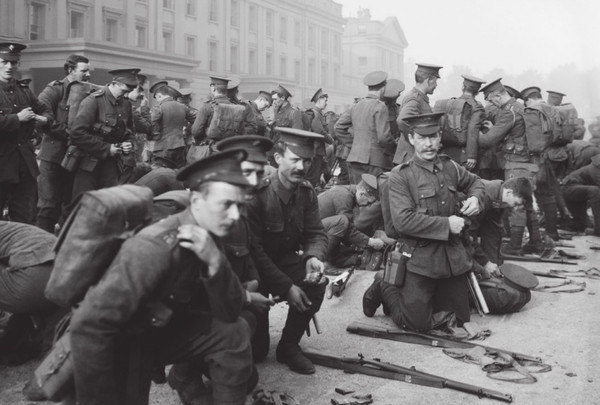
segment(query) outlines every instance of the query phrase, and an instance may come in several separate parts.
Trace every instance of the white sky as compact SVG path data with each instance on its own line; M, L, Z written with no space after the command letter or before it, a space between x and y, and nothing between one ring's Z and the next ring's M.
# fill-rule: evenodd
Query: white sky
M579 70L600 66L600 1L596 0L349 0L335 0L343 5L343 17L355 16L360 5L369 9L373 19L382 20L389 16L396 16L403 29L409 44L404 59L413 59L417 62L427 62L450 67L454 65L470 66L473 75L483 75L495 68L502 68L506 73L517 74L530 68L545 74L562 65L574 63Z

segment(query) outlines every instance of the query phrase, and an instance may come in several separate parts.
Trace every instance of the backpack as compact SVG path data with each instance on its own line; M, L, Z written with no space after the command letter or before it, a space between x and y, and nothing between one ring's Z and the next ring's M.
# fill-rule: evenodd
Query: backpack
M97 283L112 262L123 242L151 221L153 194L150 188L128 184L83 193L65 223L54 247L56 254L54 266L45 290L45 296L60 306L67 307L74 305L83 299L89 287Z
M458 98L449 98L451 99L438 100L433 107L434 112L444 112L445 114L441 124L441 141L444 146L462 146L466 145L467 139L468 124L471 114L472 109L466 99Z
M308 131L312 131L312 123L314 119L315 115L314 111L311 109L298 109L301 113L302 117L302 121L303 129Z
M554 107L546 104L541 104L531 107L525 107L523 115L525 126L525 133L529 152L538 153L545 151L548 146L555 145L555 142L559 141L563 136L560 114Z
M244 116L246 108L244 105L238 104L233 104L219 103L213 99L210 103L213 110L213 114L209 125L206 131L207 138L212 140L217 141L233 136L243 134L244 130Z
M396 230L393 225L389 201L389 185L388 183L390 172L382 172L377 178L381 204L383 220L384 224L384 229L387 236L393 239L397 239L400 236Z
M555 107L559 113L562 125L562 137L552 144L554 146L560 146L565 145L572 142L575 138L575 134L579 129L581 125L580 121L578 118L578 113L573 104L568 103ZM582 130L585 132L585 129Z

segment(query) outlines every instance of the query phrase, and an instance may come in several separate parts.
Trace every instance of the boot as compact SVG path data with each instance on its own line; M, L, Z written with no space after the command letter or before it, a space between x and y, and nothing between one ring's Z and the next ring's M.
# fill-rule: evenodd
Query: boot
M306 330L312 317L312 311L301 313L291 308L290 307L281 338L276 350L276 361L287 364L292 371L302 374L313 374L315 371L312 361L305 356L299 346L299 341Z
M539 227L539 222L534 212L529 218L528 216L527 226L529 233L529 241L523 248L523 254L532 254L530 253L541 255L544 251L544 244L542 240Z
M522 255L521 246L525 227L521 226L512 226L510 232L510 241L508 245L502 248L502 253L508 255Z
M542 204L542 211L544 212L545 220L545 228L546 232L554 241L558 241L559 237L557 229L558 221L557 211L557 207L556 203Z
M382 303L381 292L381 279L376 278L372 284L365 292L363 296L363 313L368 317L373 317L375 313L378 308Z
M212 395L212 391L204 384L201 372L188 364L183 363L173 365L168 375L167 380L170 387L177 391L182 404L187 405L209 405L213 404Z

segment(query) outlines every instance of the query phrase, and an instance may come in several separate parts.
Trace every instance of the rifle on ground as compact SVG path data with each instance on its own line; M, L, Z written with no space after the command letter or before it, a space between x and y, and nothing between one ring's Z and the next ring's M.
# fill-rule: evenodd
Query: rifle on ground
M364 336L398 341L403 342L443 348L461 348L466 349L476 347L481 347L490 352L506 354L517 360L522 360L535 363L543 363L541 358L515 352L508 350L492 347L470 341L465 341L410 331L399 329L388 329L357 322L352 322L346 329L348 332Z
M494 399L506 402L512 402L512 395L457 381L438 376L417 370L413 367L408 368L381 361L379 359L367 360L361 353L355 358L339 357L317 352L310 352L304 351L304 353L313 363L328 367L340 369L353 373L357 373L400 381L413 384L437 388L447 388L478 396L480 398Z
M502 253L502 258L505 260L513 261L536 262L541 262L558 264L573 265L577 265L577 262L568 261L561 258L547 258L539 256L531 256L511 255Z

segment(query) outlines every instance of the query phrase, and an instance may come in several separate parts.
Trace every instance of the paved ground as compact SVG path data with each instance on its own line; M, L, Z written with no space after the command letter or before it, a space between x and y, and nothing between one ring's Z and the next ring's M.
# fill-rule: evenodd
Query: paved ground
M368 358L379 357L386 361L403 366L414 366L420 370L513 395L515 404L600 404L600 296L600 280L573 278L587 283L585 291L576 293L550 293L534 292L531 302L519 313L501 316L472 317L476 322L491 329L493 333L484 343L488 345L508 349L540 357L554 368L548 373L537 375L538 381L530 385L502 382L488 378L478 366L464 363L446 356L441 349L351 335L344 330L350 322L357 321L383 326L394 326L379 309L374 318L366 318L362 313L361 296L372 280L373 273L357 270L343 296L326 300L319 315L322 334L304 338L302 344L305 348L339 355L354 356L361 352ZM295 374L274 360L274 349L285 317L286 305L280 304L271 312L272 334L272 350L267 360L258 366L261 377L259 387L287 392L304 405L330 404L332 398L344 398L333 391L337 387L350 387L360 392L372 394L376 405L411 404L484 404L497 402L446 389L437 389L361 375L352 375L318 366L316 374L307 377ZM0 404L24 404L20 391L36 363L31 362L19 367L0 369ZM593 242L600 244L600 237L580 236L564 243L574 244L576 248L563 250L587 256L575 266L535 263L526 265L532 270L547 271L551 269L576 270L600 266L600 251L589 250ZM151 404L179 404L177 396L166 386L152 386ZM541 284L554 284L561 280L540 277Z

